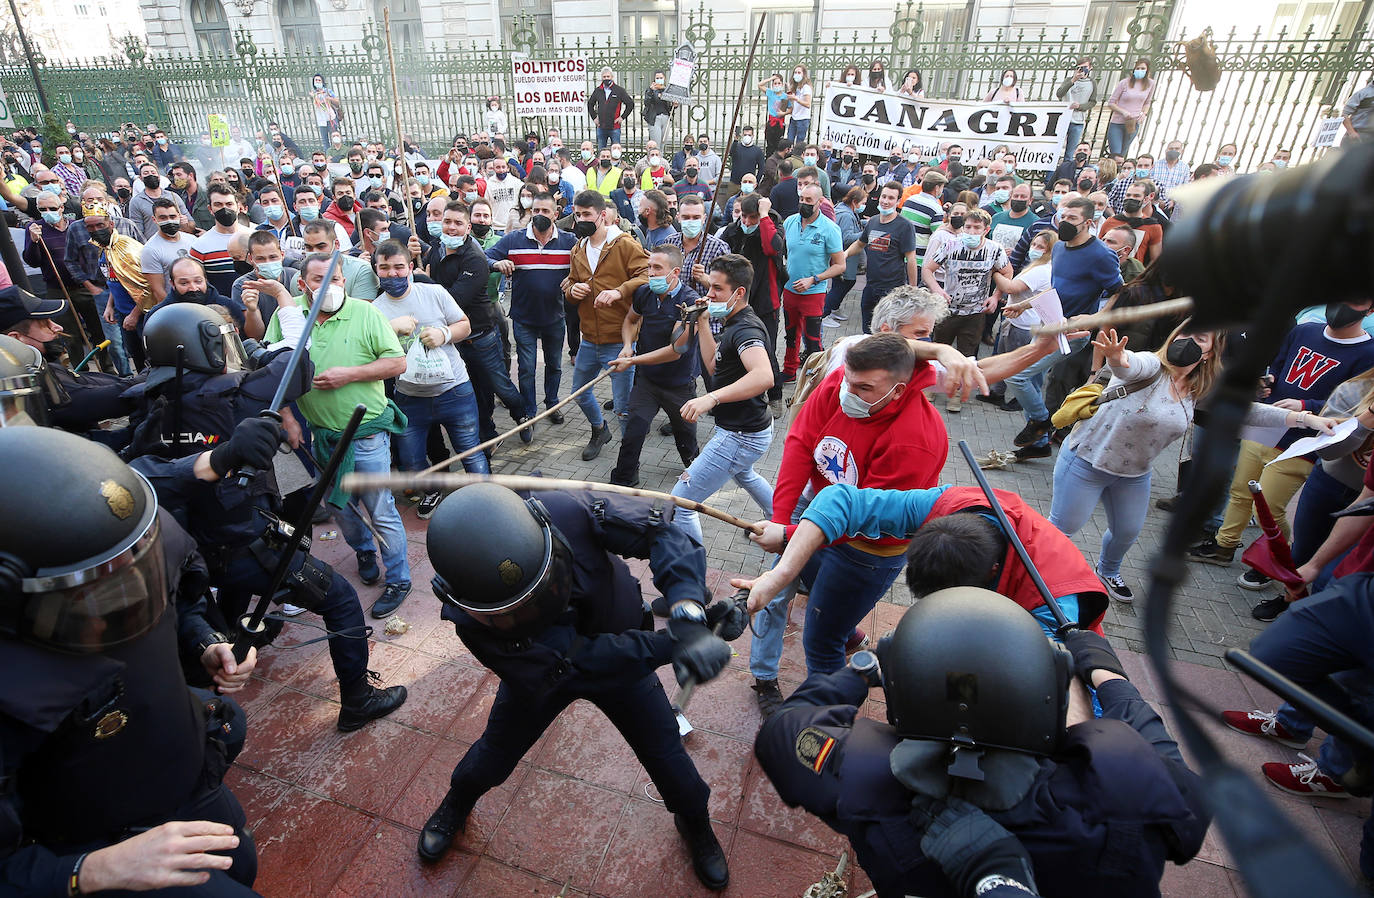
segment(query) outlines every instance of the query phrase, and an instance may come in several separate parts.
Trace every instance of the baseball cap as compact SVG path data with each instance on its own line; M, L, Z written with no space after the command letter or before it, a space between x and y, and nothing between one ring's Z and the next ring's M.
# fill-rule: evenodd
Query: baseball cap
M61 313L66 307L66 300L41 298L12 285L0 290L0 332L7 331L19 322L32 318L51 318Z

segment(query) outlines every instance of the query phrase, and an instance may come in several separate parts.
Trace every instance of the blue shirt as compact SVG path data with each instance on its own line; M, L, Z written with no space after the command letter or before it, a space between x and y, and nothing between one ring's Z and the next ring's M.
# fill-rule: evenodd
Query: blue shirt
M636 348L638 354L646 354L668 345L672 338L673 325L679 320L678 305L695 305L699 298L698 294L679 279L676 288L661 296L653 292L646 283L633 293L632 309L643 317ZM656 365L636 366L636 375L662 387L678 387L693 382L699 374L700 356L693 334L687 352L676 360Z
M789 216L784 222L784 232L787 248L787 268L789 284L801 278L817 276L830 266L830 254L843 251L843 243L839 226L818 212L816 219L803 229L800 213ZM829 284L818 280L811 288L801 292L805 295L824 294L829 290Z
M1062 241L1055 243L1052 253L1052 285L1059 296L1065 317L1096 312L1104 292L1114 292L1122 286L1119 261L1115 253L1100 240L1094 237L1079 247L1071 247Z
M949 485L913 490L862 489L848 484L834 484L821 489L801 517L819 527L829 543L843 537L861 537L872 540L884 538L910 538L922 525L930 514L936 502Z
M552 240L541 246L533 234L533 224L524 229L509 232L485 251L489 263L510 259L517 267L511 278L511 319L526 327L546 327L564 319L564 309L560 282L568 276L571 252L577 241L573 235L555 228Z

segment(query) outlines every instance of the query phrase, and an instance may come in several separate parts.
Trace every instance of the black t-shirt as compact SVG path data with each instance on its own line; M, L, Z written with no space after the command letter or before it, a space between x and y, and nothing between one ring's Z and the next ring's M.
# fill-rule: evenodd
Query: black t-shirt
M734 383L747 375L747 369L740 356L748 349L756 345L766 349L769 345L766 331L756 313L749 307L745 307L724 322L720 330L716 332L716 322L711 322L717 345L715 360L715 373L711 383L713 391ZM718 427L741 433L756 433L772 426L772 420L765 391L757 396L743 400L718 404L712 412Z

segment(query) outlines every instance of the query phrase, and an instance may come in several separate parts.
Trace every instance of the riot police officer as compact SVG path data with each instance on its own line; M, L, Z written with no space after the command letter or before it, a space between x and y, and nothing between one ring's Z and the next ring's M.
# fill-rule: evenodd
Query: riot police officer
M207 625L193 608L168 609L168 578L178 575L177 563L168 564L166 535L187 543L160 511L152 487L107 448L68 433L41 427L0 427L0 505L9 512L0 521L0 894L59 896L103 891L184 888L176 893L229 898L255 895L256 852L242 809L221 780L235 749L207 732L219 733L203 701L187 689L178 660L179 637L204 642L203 659L219 658ZM215 679L232 691L246 674L220 669ZM56 497L61 516L40 514Z
M448 792L421 832L418 851L424 861L440 859L481 795L502 783L561 711L578 698L593 702L622 733L657 787L689 847L696 875L708 888L721 889L729 882L725 856L711 828L707 808L709 789L681 744L674 713L654 669L671 660L679 682L710 680L730 660L730 647L707 626L719 621L723 637L736 638L744 627L743 610L725 602L703 611L705 563L704 549L670 524L673 507L622 497L546 492L527 500L500 485L478 484L460 489L442 501L428 527L428 552L436 572L434 588L465 647L502 679L483 734L455 768ZM635 579L620 556L648 558L656 586L668 600L673 612L665 631L655 632Z
M289 548L296 553L285 593L274 598L318 613L330 632L329 649L342 694L338 728L348 733L401 707L407 694L403 685L378 689L368 668L367 628L356 590L327 564L298 549L281 516L281 502L271 464L261 466L245 486L224 476L232 469L224 457L200 452L207 446L218 446L232 431L234 439L265 441L274 451L284 438L281 428L269 419L257 417L283 378L289 378L288 400L308 390L313 370L307 353L300 356L298 369L288 371L289 353L283 349L267 357L253 371L244 366L246 355L231 325L211 309L191 304L172 304L153 313L144 328L150 372L145 383L131 392L144 394L149 411L128 451L154 451L130 462L151 481L161 500L197 541L209 565L225 619L236 622L254 597L268 590L280 554ZM178 357L182 371L182 391L176 391Z
M848 838L881 897L915 894L931 896L973 895L982 876L998 875L1050 895L1157 896L1166 860L1184 864L1199 851L1211 817L1202 805L1200 779L1186 765L1158 715L1128 680L1106 640L1091 631L1073 630L1065 638L1066 651L1047 638L1033 617L1006 597L975 587L955 587L931 594L906 612L893 634L879 643L876 664L868 652L842 671L811 676L762 727L755 741L756 756L786 804L804 807ZM1104 716L1065 728L1069 681L1074 673L1098 695ZM885 725L857 715L872 685L882 685L890 723ZM1030 868L1020 875L1013 836L1028 853Z

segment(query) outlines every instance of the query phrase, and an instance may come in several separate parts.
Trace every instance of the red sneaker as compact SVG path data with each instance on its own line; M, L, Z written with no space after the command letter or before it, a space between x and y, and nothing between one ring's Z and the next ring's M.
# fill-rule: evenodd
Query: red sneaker
M845 649L846 657L865 648L869 645L869 639L866 633L861 629L856 627L849 639L846 642Z
M1300 749L1306 746L1310 738L1300 738L1286 730L1277 719L1276 715L1257 710L1247 712L1227 710L1222 712L1223 721L1229 728L1252 736L1267 737L1293 749Z
M1284 791L1298 795L1331 798L1350 798L1351 794L1339 783L1319 770L1317 763L1304 755L1299 755L1303 763L1289 764L1273 762L1262 765L1263 775L1274 785Z

